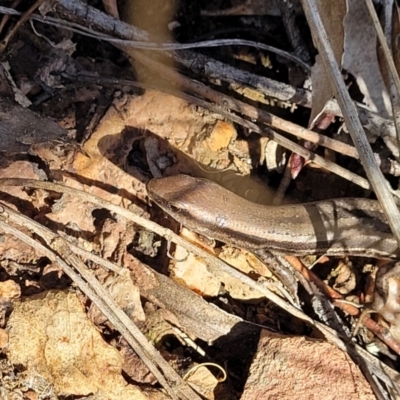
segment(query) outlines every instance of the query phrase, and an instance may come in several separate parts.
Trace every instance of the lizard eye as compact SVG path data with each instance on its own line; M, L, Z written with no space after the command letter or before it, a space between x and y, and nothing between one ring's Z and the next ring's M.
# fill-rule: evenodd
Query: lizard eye
M173 213L180 213L182 209L182 207L177 203L169 203L168 205L168 209Z

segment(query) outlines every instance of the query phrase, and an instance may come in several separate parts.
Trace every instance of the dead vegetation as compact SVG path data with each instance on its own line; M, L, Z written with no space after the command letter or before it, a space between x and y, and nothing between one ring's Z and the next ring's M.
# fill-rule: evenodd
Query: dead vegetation
M165 399L344 398L348 399L399 398L398 277L389 276L387 295L377 294L373 286L379 263L371 258L286 257L313 293L299 288L300 304L286 297L265 264L249 252L192 234L150 202L145 186L151 178L183 174L210 179L249 200L263 204L295 203L341 197L372 197L374 191L387 216L395 237L399 237L397 199L399 145L395 126L398 118L398 77L390 67L398 68L399 10L395 2L375 2L394 62L387 58L365 0L326 2L306 0L292 1L142 2L35 1L0 2L1 23L0 110L0 399ZM381 314L362 317L363 326L354 339L351 334L361 313L358 304L370 304L376 296L383 300ZM330 47L324 42L319 17L328 36Z

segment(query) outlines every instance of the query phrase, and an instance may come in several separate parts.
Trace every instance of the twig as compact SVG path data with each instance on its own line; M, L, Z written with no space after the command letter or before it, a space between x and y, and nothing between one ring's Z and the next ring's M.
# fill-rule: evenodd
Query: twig
M136 82L118 80L118 82L144 88L153 88L160 91L171 94L184 99L187 101L212 111L249 129L261 135L269 138L275 141L280 145L300 155L306 159L310 160L324 168L356 184L365 189L371 189L369 182L364 178L318 155L303 147L297 143L290 140L269 128L261 128L257 125L235 114L228 112L225 108L205 101L196 97L169 89L154 87L150 85ZM89 81L96 81L99 85L108 81L107 79L99 81L95 78L86 77ZM115 83L114 79L108 82ZM240 108L240 104L237 106Z
M49 242L48 245L60 253L76 268L78 268L79 275L61 258L52 251L47 248L27 235L8 225L5 221L12 220L16 223L34 230L40 233L46 241L47 237L45 229L36 223L10 209L1 206L0 215L0 229L15 236L39 251L60 267L78 286L81 291L96 304L102 312L119 331L173 399L200 399L153 347L146 338L114 301L109 294L101 285L79 258L70 251L64 239L60 237ZM168 383L162 374L154 363L155 361L172 384ZM86 282L82 279L81 275L85 278Z
M9 42L14 36L17 32L20 27L28 20L29 20L32 14L39 6L47 0L37 0L24 14L20 14L22 15L18 22L15 25L8 33L4 39L2 40L0 48L0 53L2 53L6 48Z
M133 53L136 60L147 66L152 68L170 81L175 82L178 87L183 87L217 104L223 104L225 108L238 112L248 117L252 120L257 120L265 123L274 128L279 129L303 139L320 145L328 148L345 155L358 159L358 155L354 147L345 143L332 139L293 123L278 117L271 113L219 92L193 79L190 79L165 65L147 56L145 53L137 51Z
M371 187L369 183L366 179L361 177L342 167L316 154L279 134L273 130L268 128L265 128L262 133L262 135L274 140L279 144L284 147L302 156L304 159L309 160L346 179L356 184L365 189L370 189Z
M7 23L10 19L10 16L13 14L6 14L1 18L0 27L0 35L3 31L4 26L5 27ZM14 10L19 4L21 0L13 0L8 9Z
M290 262L294 269L295 269L304 276L304 278L313 283L324 293L329 297L333 305L343 310L348 314L357 317L361 316L360 310L348 302L343 301L343 296L320 279L313 271L306 268L298 258L293 256L286 256L287 261ZM396 354L400 354L400 343L397 341L390 335L384 333L384 328L382 327L370 318L366 316L363 319L362 323L372 332L391 348Z
M120 39L110 35L96 31L86 26L75 24L60 19L49 17L43 18L40 16L36 15L32 18L39 22L49 25L63 28L70 31L84 36L101 40L111 43L139 49L143 49L155 51L164 51L179 50L201 48L207 48L229 46L244 46L251 47L272 52L297 64L307 71L311 72L311 67L298 57L285 51L263 43L242 39L219 39L185 43L166 43L145 41ZM0 11L4 13L8 12L13 15L19 15L20 13L16 11L12 13L6 7L0 7Z
M197 256L205 260L211 272L222 279L224 272L246 284L250 287L262 293L270 300L294 316L302 320L308 324L317 328L325 335L326 339L337 346L344 351L351 353L359 353L363 350L357 346L351 348L349 343L345 344L334 330L317 321L315 321L297 308L287 303L282 299L263 285L256 282L247 276L236 270L225 263L177 235L170 230L162 227L155 223L137 215L123 208L111 203L91 194L59 184L48 182L27 179L7 178L2 178L0 181L0 186L24 186L60 192L71 194L83 201L89 201L133 221L134 222L147 228L192 252ZM382 365L381 367L374 367L377 375L388 384L393 384L382 370L383 369L392 376L397 376L396 373L386 366ZM377 365L373 357L364 351L362 357L371 365Z
M95 83L101 85L129 85L142 88L152 89L171 94L192 103L212 111L249 129L263 136L268 137L284 147L299 154L306 159L310 160L324 168L366 189L370 189L370 184L366 179L346 169L331 161L327 160L296 143L267 128L261 128L257 125L235 114L228 112L225 108L205 101L196 97L169 89L159 87L128 80L119 80L108 78L99 78L87 75L82 75L74 76L63 74L64 78ZM240 110L242 104L238 101L231 99L237 106L233 108ZM305 128L299 127L299 131L307 131ZM319 136L324 143L323 136ZM340 142L335 141L335 142L348 146ZM317 134L315 132L309 131L309 132Z
M43 189L69 194L83 201L88 201L102 207L152 231L172 242L184 247L198 256L202 258L210 265L212 270L219 277L223 276L221 272L227 273L239 280L247 284L254 289L260 291L268 298L287 311L287 303L281 298L267 289L264 285L260 284L216 258L189 242L183 239L170 230L132 212L91 194L57 183L27 179L9 178L2 178L0 181L0 186L24 186ZM290 307L300 312L298 308Z
M378 166L361 124L354 104L351 99L336 61L325 30L316 5L313 0L301 0L306 17L311 29L315 42L323 61L326 71L330 72L329 76L331 80L335 95L343 114L347 126L349 130L355 146L359 154L361 162L369 180L381 205L393 233L400 246L400 213L389 190L389 186Z
M190 69L195 65L202 70L205 75L218 79L236 83L245 86L253 87L264 95L310 108L312 104L312 97L309 91L302 89L298 89L292 86L250 73L244 74L235 68L201 54L197 54L186 51L181 51L173 54L173 59ZM146 32L111 17L94 8L74 0L59 0L56 6L60 5L61 13L67 9L71 15L82 20L86 24L118 36L127 40L134 38L138 40L147 40L148 36ZM376 136L396 137L394 126L393 122L383 118L367 109L364 105L356 103L359 112L365 126L369 126ZM34 14L30 18L44 22L49 21L66 24L81 30L86 28L83 25L46 16L45 20ZM343 116L335 99L326 104L326 111L339 117ZM0 13L11 15L20 15L16 10L0 6ZM96 38L100 40L102 33L96 32Z
M253 87L261 93L268 96L311 108L311 93L302 89L297 89L292 86L250 73L241 71L206 56L185 51L173 53L173 59L191 69L195 64L207 76L229 81L242 85ZM90 25L123 37L128 43L131 37L143 40L147 38L147 33L130 25L115 20L96 9L84 5L76 1L59 0L57 4L67 8L73 14L82 18ZM359 111L366 126L370 126L375 135L391 137L396 137L393 123L380 117L368 110L362 105L358 105ZM64 24L81 29L89 29L82 25L53 18L47 16L45 20L35 14L30 17L43 22L54 20L56 24ZM301 129L295 128L295 124L280 121L275 117L277 124L281 123L282 127L276 127L300 136ZM341 116L341 111L335 101L329 101L325 109L334 115ZM17 15L17 11L0 6L0 12ZM358 157L354 150L346 151L334 149L353 157ZM101 40L103 34L95 31L97 39ZM329 147L328 143L330 139L321 139L321 143L326 140L326 147ZM312 131L308 131L303 129L305 135L309 135ZM315 142L318 139L303 138ZM272 118L268 115L267 119Z

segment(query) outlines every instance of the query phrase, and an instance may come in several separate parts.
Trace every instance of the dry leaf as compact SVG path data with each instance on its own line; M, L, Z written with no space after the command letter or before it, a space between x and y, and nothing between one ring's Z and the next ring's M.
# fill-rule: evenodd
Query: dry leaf
M378 112L381 116L387 118L391 113L391 107L389 95L385 87L379 66L377 54L377 35L364 0L348 0L348 12L344 20L345 34L345 41L342 67L355 77L360 90L364 97L364 102L368 107L372 111Z
M317 2L319 12L329 39L336 60L340 69L343 50L344 38L343 18L346 12L346 7L345 0L340 0L329 2L322 0ZM327 74L321 58L318 54L315 64L312 68L311 76L312 82L312 108L309 126L312 128L319 116L323 111L327 102L332 99L334 92L327 78Z

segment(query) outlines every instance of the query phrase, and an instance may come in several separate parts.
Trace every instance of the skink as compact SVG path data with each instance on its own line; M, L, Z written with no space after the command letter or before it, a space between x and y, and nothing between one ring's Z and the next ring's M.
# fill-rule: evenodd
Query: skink
M258 254L264 250L270 250L284 254L301 255L308 254L349 255L382 258L396 258L400 253L396 241L392 235L386 219L377 201L355 198L344 198L293 205L273 206L265 206L250 202L236 195L211 181L183 175L150 180L147 187L150 198L177 221L195 232Z

